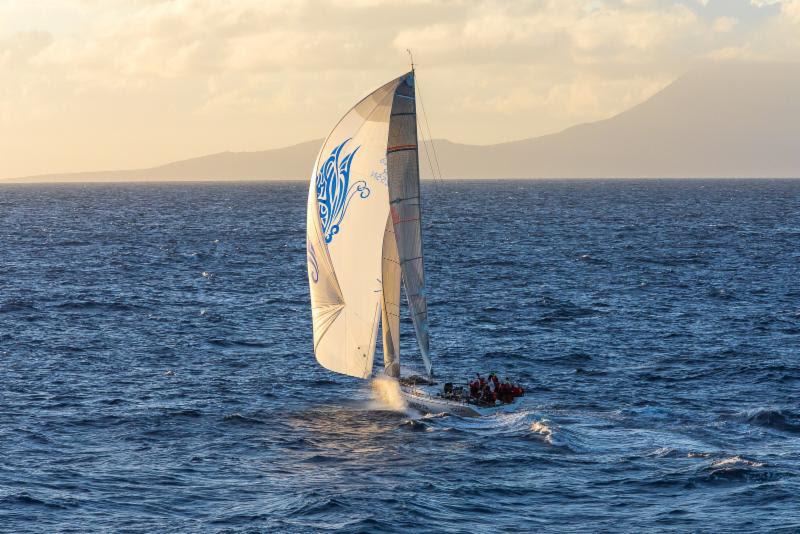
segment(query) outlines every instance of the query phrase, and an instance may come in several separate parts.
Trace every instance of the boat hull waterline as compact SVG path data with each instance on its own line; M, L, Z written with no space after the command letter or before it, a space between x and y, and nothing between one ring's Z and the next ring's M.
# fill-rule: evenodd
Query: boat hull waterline
M446 413L463 417L479 417L514 411L518 408L516 401L510 404L503 404L495 406L485 406L454 399L448 399L438 395L436 391L426 387L401 385L400 392L407 405L412 408L424 413Z

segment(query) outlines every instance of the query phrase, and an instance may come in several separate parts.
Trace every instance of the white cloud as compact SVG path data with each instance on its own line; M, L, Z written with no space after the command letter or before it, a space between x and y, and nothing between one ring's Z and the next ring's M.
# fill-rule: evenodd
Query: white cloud
M413 48L437 135L468 142L494 142L552 132L578 122L603 118L641 101L683 72L694 60L705 58L790 59L800 57L800 0L751 0L753 12L770 4L781 4L751 23L738 11L735 19L718 0L710 5L719 16L711 21L698 15L707 0L539 0L519 3L500 0L241 0L51 0L47 2L0 2L0 147L4 158L0 176L46 171L143 165L223 149L245 150L285 145L321 136L353 100L408 66L405 48Z
M729 32L733 30L738 23L738 19L733 17L723 16L715 19L712 25L713 31L723 33Z
M51 44L52 40L52 36L47 32L34 30L34 31L19 32L4 39L0 38L0 69L5 68L16 68L28 63Z

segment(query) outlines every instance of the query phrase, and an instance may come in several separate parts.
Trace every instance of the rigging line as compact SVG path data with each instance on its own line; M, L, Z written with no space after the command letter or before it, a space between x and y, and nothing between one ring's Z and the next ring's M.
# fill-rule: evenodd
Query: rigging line
M442 180L442 176L440 167L430 127L428 121L427 114L424 107L424 102L421 87L415 78L415 85L417 85L422 113L425 124L430 142L433 152L434 159L439 177L440 182Z
M424 129L418 120L415 120L418 132L418 136L422 141L423 146L425 149L425 154L431 173L434 183L435 188L437 184L437 177L433 167L433 164L430 157L430 152L431 152L425 139L425 133ZM412 53L410 49L407 49L411 63L411 68L414 75L414 82L415 90L419 88L418 79L415 72L415 66ZM416 110L416 98L415 100L415 112Z
M435 185L437 182L437 177L431 159L431 150L428 146L428 143L425 138L425 133L424 129L421 124L417 121L418 128L421 140L425 149L425 153L426 159L428 163L434 183ZM416 75L415 77L415 85L417 84Z

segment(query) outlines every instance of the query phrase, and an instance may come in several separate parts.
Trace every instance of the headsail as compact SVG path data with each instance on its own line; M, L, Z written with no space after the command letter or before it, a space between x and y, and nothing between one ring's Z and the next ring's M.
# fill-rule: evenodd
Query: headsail
M378 326L382 313L382 257L386 221L389 214L389 205L386 166L386 146L393 98L397 87L405 77L400 77L382 86L357 104L343 117L325 141L311 175L307 213L307 261L311 297L315 355L320 364L333 371L366 379L371 374Z
M429 341L427 307L423 261L421 223L421 207L414 76L412 71L396 89L393 98L387 150L387 166L389 183L390 210L395 231L403 281L416 335L427 373L432 376L432 366L429 354Z

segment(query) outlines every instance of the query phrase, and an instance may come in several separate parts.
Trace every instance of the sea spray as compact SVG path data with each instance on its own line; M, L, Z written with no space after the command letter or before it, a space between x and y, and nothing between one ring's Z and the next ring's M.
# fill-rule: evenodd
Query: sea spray
M398 381L388 377L377 377L372 380L372 390L374 399L392 410L401 411L405 410L407 407L406 403L402 395Z
M547 421L544 420L540 421L535 421L531 424L530 428L531 432L535 433L540 434L545 442L552 445L553 444L553 432L551 428L547 423Z

